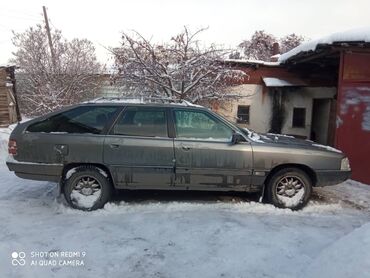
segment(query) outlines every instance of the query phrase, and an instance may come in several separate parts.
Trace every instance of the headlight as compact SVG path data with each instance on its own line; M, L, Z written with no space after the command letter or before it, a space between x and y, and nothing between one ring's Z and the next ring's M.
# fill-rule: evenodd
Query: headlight
M341 166L340 170L345 171L349 171L351 170L349 161L350 160L346 157L342 159L341 162Z

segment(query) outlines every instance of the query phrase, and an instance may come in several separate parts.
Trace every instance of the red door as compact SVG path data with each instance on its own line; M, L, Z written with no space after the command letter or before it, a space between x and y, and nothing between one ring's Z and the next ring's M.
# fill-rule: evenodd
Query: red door
M353 179L365 183L370 184L370 66L370 54L364 53L347 53L342 56L342 78L339 83L339 89L337 117L336 147L342 150L349 157L351 165Z

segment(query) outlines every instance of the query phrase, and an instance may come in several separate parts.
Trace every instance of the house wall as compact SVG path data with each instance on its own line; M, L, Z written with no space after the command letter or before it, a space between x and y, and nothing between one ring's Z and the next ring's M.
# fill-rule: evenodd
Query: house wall
M108 84L104 84L101 88L99 92L97 93L97 97L117 97L122 96L122 92L119 91L117 87Z
M230 68L240 70L246 73L246 78L241 82L244 84L249 84L264 85L263 78L266 77L271 77L284 79L291 80L299 80L308 84L313 87L333 87L337 86L337 81L335 72L331 68L329 72L327 68L316 67L314 72L309 74L307 71L299 71L283 66L285 65L277 66L270 66L258 64L248 63L250 64L242 63L229 63L228 65Z
M284 98L285 120L283 124L282 131L283 134L298 135L309 139L311 134L312 123L313 99L331 99L335 96L336 92L336 87L312 87L290 88L285 87L284 92ZM305 128L299 128L293 127L293 108L306 108ZM329 118L330 106L328 106L326 111L320 111L324 114L320 115L323 122L328 122ZM327 133L327 129L323 128L322 132L326 132ZM326 135L323 137L327 137L327 134Z
M268 132L270 125L271 113L272 109L271 105L271 99L267 93L268 92L263 92L263 85L247 84L243 84L230 89L230 93L234 94L238 94L244 97L229 101L223 101L214 105L213 105L212 109L219 114L225 117L232 122L236 124L238 105L250 105L250 111L249 124L237 124L241 127L246 127L259 132Z
M282 128L282 134L296 135L308 138L310 137L311 128L312 108L312 98L307 94L303 94L298 91L300 90L296 90L290 91L284 91L284 98L283 96L284 101L285 119ZM297 128L292 126L293 118L293 108L306 108L306 112L305 127Z
M231 88L230 93L242 95L242 98L230 101L225 101L213 105L212 109L232 122L236 124L238 105L250 105L250 120L249 124L238 124L239 126L249 128L258 132L265 133L269 131L272 114L272 99L273 89L268 89L261 85L249 84L245 84ZM285 114L285 118L282 129L282 133L301 136L306 138L310 138L312 122L313 99L332 99L336 93L336 87L314 87L292 88L284 87L283 89L283 99ZM306 108L306 122L304 128L292 128L293 107L302 108ZM322 121L328 123L329 119L330 105L325 111L320 111L323 113L319 117ZM327 129L328 125L322 127L323 136L327 139Z

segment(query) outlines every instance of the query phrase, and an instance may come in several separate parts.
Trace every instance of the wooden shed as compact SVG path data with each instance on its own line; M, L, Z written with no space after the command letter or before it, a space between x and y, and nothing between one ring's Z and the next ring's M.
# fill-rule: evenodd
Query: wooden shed
M15 84L16 84L15 77L15 66L0 66L0 127L4 127L14 123L21 120L16 93L16 89Z

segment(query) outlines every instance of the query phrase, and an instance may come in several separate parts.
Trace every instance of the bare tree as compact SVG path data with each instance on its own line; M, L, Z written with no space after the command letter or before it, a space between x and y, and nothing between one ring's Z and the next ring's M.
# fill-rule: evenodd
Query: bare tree
M305 40L303 36L299 35L297 35L294 33L292 33L281 38L280 41L280 47L281 53L283 53L287 52L301 44L304 40Z
M253 35L250 40L246 40L242 42L238 47L241 48L242 52L246 58L260 60L269 61L272 55L273 51L273 43L277 41L277 40L273 35L269 34L262 30L260 31L256 31Z
M293 33L289 35L285 36L281 38L277 38L271 34L267 33L263 30L255 32L249 40L245 40L239 44L238 50L233 52L230 56L230 58L238 59L242 58L269 61L273 53L273 43L278 42L280 46L280 52L284 53L292 49L300 44L304 41L304 37Z
M123 90L126 94L151 96L154 97L165 97L173 99L181 99L190 101L194 103L214 99L235 97L235 95L227 94L227 88L242 81L246 76L244 72L225 67L222 61L225 57L226 51L218 48L214 45L207 47L201 47L196 37L206 29L200 29L192 33L184 26L184 30L179 34L171 38L168 43L156 44L145 38L137 32L132 35L124 33L122 37L122 42L120 47L112 50L115 58L115 61L118 72L115 77L116 82Z
M17 33L13 32L13 37L12 41L17 50L13 53L14 57L11 62L18 66L17 77L17 86L22 112L28 115L38 115L46 113L67 105L69 105L94 96L101 86L101 80L98 75L102 72L103 67L96 60L94 45L89 41L85 39L75 39L68 41L64 38L59 30L52 32L53 49L55 54L55 61L52 60L46 32L40 24L35 27L32 27L22 33Z

